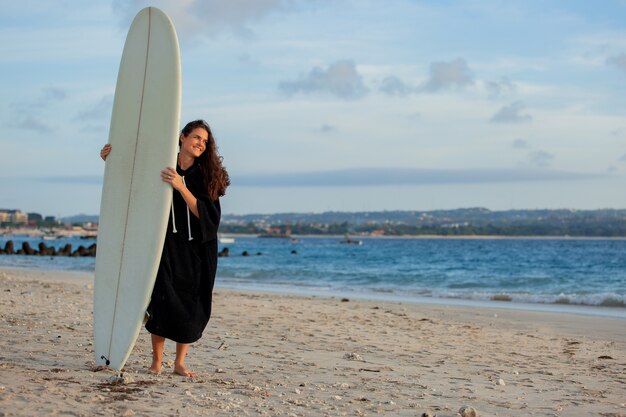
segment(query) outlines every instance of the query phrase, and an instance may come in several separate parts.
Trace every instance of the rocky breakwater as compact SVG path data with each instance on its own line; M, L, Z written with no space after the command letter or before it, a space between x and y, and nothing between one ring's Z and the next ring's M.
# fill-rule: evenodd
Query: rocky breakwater
M20 248L16 250L13 241L10 240L6 242L4 249L0 247L0 254L7 255L20 255L43 256L62 256L75 257L96 256L96 245L95 243L87 247L80 245L76 250L72 250L72 244L67 244L59 249L55 247L48 247L44 242L40 242L37 246L37 248L33 248L28 242L23 242Z

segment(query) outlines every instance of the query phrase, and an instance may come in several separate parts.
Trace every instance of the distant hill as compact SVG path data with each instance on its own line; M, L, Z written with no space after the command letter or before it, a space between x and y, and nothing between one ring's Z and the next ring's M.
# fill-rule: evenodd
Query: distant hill
M94 223L98 223L99 219L99 215L92 215L81 214L72 216L66 217L64 217L60 219L62 223L69 224L73 224L80 223L80 224L88 222Z
M389 211L367 212L336 212L332 211L320 213L289 213L234 215L223 215L222 221L228 223L245 223L249 222L273 225L285 223L295 224L300 223L340 223L347 222L353 224L379 223L392 222L417 225L430 224L438 224L454 222L471 222L475 224L486 224L496 222L519 222L557 220L570 220L574 219L583 220L626 220L626 209L575 210L571 209L548 210L550 209L492 211L485 208L460 208L462 209L426 211Z
M450 210L420 211L341 212L257 214L241 215L223 215L221 228L223 232L255 233L269 227L290 227L292 234L368 234L375 233L387 235L451 235L556 236L591 236L626 237L626 209L575 210L571 209L549 210L518 210L494 211L484 208L465 208Z

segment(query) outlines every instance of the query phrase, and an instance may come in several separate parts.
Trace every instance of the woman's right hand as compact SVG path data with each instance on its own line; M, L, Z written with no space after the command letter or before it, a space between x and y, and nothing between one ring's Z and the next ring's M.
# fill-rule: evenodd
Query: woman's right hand
M110 144L106 144L101 150L100 153L101 158L102 158L105 162L112 149L112 147Z

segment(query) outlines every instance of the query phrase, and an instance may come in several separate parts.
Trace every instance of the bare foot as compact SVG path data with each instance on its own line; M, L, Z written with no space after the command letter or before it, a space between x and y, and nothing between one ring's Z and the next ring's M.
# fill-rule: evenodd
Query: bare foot
M160 376L162 363L159 361L157 362L153 361L152 364L148 370L148 373L158 375Z
M175 374L190 378L194 378L197 376L196 372L192 371L188 369L182 365L179 366L175 364L174 371Z

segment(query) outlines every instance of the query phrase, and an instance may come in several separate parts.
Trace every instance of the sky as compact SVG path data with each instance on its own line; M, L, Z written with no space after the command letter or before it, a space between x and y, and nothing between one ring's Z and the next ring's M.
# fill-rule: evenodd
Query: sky
M135 14L148 5L162 8L175 23L180 43L183 86L181 124L199 117L209 121L233 183L221 201L224 214L342 211L421 210L483 207L493 210L553 208L589 209L626 207L626 0L501 0L153 0L57 0L0 1L0 207L57 216L98 214L104 165L98 151L107 140L116 79L126 33Z

